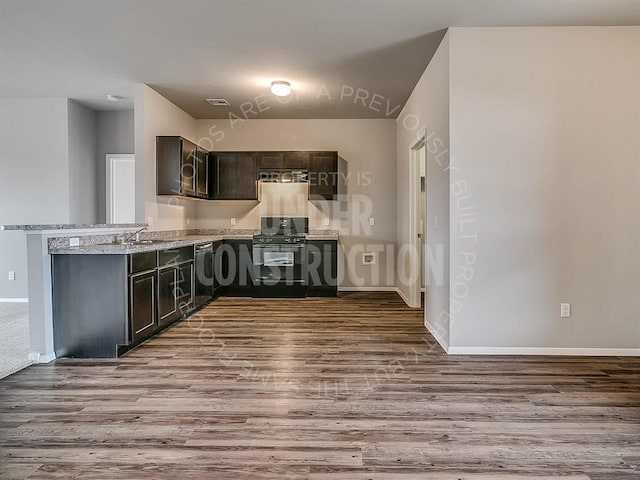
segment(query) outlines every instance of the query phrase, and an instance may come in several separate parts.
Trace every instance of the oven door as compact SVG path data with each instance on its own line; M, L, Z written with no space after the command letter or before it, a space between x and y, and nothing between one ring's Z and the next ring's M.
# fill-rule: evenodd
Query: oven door
M299 244L297 245L253 245L253 261L254 283L258 285L275 285L279 284L294 285L302 285L306 280L305 244Z

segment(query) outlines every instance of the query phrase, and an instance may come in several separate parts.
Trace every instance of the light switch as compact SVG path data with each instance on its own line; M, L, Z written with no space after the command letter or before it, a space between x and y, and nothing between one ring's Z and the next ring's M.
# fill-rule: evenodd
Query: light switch
M374 226L375 225L375 221L374 217L370 217L369 220L369 224L370 226Z

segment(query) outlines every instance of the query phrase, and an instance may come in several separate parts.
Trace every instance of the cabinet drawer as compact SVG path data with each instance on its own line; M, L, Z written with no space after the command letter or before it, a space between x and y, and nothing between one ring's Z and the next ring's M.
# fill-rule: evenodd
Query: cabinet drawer
M158 262L159 266L163 266L181 263L194 260L194 250L193 246L186 246L173 249L162 250L158 252Z
M154 270L157 266L157 256L155 251L150 252L146 252L131 254L129 257L129 272L132 274L149 270Z

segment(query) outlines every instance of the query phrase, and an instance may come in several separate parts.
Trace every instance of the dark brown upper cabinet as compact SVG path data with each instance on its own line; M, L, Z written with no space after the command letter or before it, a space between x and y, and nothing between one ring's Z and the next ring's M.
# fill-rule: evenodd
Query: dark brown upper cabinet
M279 169L283 168L283 152L257 152L259 170L260 169Z
M198 146L196 149L196 194L197 198L210 199L210 182L211 178L210 171L210 160L208 151Z
M293 169L308 170L308 152L283 152L283 168L288 169Z
M309 196L311 200L335 200L338 194L342 193L340 185L346 181L344 174L339 167L339 160L337 152L308 152L309 190Z
M157 195L172 195L206 199L210 199L210 184L211 180L210 169L210 157L208 151L179 136L157 136L156 143L157 191Z
M214 169L213 176L215 180L214 183L213 199L220 200L258 200L257 181L257 165L258 159L256 154L252 152L216 152L212 154Z
M255 152L210 152L179 136L158 136L156 140L157 172L157 195L173 195L204 199L223 200L258 200L258 172L273 170L303 170L309 173L309 200L337 200L341 194L346 192L346 162L338 156L338 152L302 151Z
M286 151L284 152L258 152L257 154L259 170L266 170L273 169L277 170L281 169L304 170L308 169L308 156L307 152L293 151Z

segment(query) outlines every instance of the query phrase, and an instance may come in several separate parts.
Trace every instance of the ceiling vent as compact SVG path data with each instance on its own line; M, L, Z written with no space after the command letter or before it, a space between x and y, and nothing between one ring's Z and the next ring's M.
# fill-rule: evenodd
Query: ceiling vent
M230 104L226 99L220 98L208 98L210 99L206 99L206 100L210 105L215 106L230 106Z

